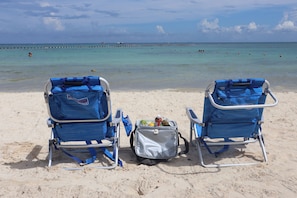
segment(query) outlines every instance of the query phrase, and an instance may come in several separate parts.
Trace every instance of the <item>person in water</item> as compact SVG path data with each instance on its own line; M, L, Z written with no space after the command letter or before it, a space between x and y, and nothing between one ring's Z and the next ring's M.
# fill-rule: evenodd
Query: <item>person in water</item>
M30 51L28 54L29 57L32 57L32 53Z

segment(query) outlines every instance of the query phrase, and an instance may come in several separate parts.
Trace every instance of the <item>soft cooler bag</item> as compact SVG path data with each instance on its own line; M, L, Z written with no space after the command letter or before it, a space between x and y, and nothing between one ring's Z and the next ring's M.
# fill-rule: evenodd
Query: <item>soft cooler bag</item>
M141 124L138 119L135 126L135 130L131 133L130 140L131 149L135 154L137 158L138 162L143 164L152 165L156 164L161 161L166 161L179 155L187 153L189 149L189 145L187 140L181 136L181 135L178 131L177 123L173 121L169 121L170 126L146 126ZM178 153L179 142L179 137L183 139L185 143L185 150Z

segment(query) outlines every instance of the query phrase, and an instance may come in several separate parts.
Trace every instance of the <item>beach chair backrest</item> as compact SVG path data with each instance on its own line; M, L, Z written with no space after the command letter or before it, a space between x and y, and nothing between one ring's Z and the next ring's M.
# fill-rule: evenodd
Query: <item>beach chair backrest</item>
M51 92L49 96L49 106L52 117L57 120L95 120L102 121L108 119L109 115L110 117L109 101L110 103L108 93L103 86L102 87L98 77L82 77L80 78L51 78L50 80L52 85Z
M203 128L203 135L213 138L246 137L251 137L258 132L259 124L262 117L263 108L251 108L235 109L225 110L219 109L213 106L210 101L209 97L205 96L204 107L203 121L206 127ZM236 80L219 80L215 81L214 87L213 91L211 95L214 101L218 104L222 106L229 106L252 105L264 104L266 99L266 95L263 91L262 87L265 80L263 79L240 79Z
M60 78L51 78L50 81L51 87L50 92L48 95L48 106L51 119L60 127L56 127L53 129L56 137L63 141L97 140L99 141L104 138L113 136L114 130L111 124L112 119L111 108L108 84L101 85L100 77L88 76L90 77Z

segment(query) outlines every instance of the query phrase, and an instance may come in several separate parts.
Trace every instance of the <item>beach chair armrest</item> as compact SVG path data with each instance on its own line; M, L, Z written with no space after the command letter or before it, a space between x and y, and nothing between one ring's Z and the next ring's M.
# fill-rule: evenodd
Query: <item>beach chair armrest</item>
M113 123L116 127L116 125L120 124L120 123L122 120L122 116L123 112L122 114L122 109L117 109L113 120Z
M186 113L191 122L194 123L201 125L203 125L203 124L199 119L197 115L195 113L193 109L188 107L187 109L186 107Z
M48 118L50 119L47 119L47 124L49 128L54 128L55 125L54 124L52 120L53 119Z

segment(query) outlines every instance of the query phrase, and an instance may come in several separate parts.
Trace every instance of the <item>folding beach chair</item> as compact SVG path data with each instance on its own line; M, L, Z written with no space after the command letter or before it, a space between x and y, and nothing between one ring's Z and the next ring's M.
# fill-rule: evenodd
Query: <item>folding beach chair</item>
M70 157L81 165L89 164L97 161L97 153L103 153L105 157L100 160L101 164L97 168L114 168L119 165L122 165L118 155L119 143L120 123L122 120L122 109L117 110L114 118L112 117L109 84L104 78L92 76L86 77L51 78L45 85L44 95L49 114L48 125L51 129L51 136L49 140L49 161L48 166L50 167L52 163L53 149L62 150L66 155Z
M190 120L190 139L191 143L197 146L200 161L202 166L207 167L219 167L256 164L255 160L247 163L237 162L219 164L214 162L204 163L204 159L202 153L202 148L204 148L212 155L217 156L227 150L231 147L236 149L236 147L242 149L249 143L259 141L265 162L268 162L261 130L261 125L263 122L262 116L263 112L263 108L277 106L278 100L270 90L270 85L268 81L264 79L235 79L233 80L218 80L208 86L205 92L203 119L202 123L198 118L192 108L186 108L186 112ZM273 98L269 104L265 104L267 94ZM193 132L195 135L195 141L193 141Z

